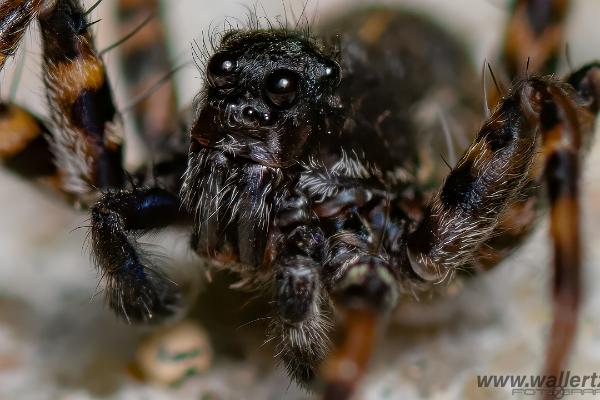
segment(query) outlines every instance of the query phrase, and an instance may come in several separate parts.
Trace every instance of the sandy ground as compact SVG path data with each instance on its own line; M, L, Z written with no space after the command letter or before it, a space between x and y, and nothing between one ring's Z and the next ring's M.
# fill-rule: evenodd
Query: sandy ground
M86 216L48 198L28 184L0 170L0 360L0 400L85 399L303 399L311 397L293 385L273 363L269 346L261 348L260 330L244 324L256 318L252 306L239 310L245 302L244 296L227 290L223 282L212 285L200 299L197 314L213 335L217 352L214 366L207 374L189 379L176 387L160 388L135 381L127 369L140 338L149 332L144 328L128 326L116 320L97 296L97 277L84 247L85 229L74 229L85 224ZM392 325L380 346L359 398L370 399L513 399L508 389L477 389L476 374L535 374L540 370L549 323L547 223L543 225L525 247L493 272L469 282L464 290L447 301L400 318L403 322ZM581 375L600 371L600 321L597 311L600 305L600 224L600 145L592 151L583 185L585 194L586 293L578 340L570 368ZM505 16L503 0L466 0L397 0L384 2L425 8L448 25L472 46L475 60L479 63L492 54ZM167 15L173 41L172 55L178 64L190 60L190 40L201 37L211 24L220 24L226 16L244 15L244 5L254 5L249 1L170 0ZM597 41L600 36L600 1L580 0L575 2L568 38L575 65L600 56ZM37 37L33 33L26 40L27 65L16 99L44 115L39 78ZM168 253L175 254L191 275L202 275L192 256L187 253L184 232L172 232L156 240ZM183 103L190 100L200 87L199 72L188 67L176 77ZM115 39L111 23L111 0L106 0L95 13L104 20L97 27L101 48ZM306 14L321 16L351 4L348 0L310 0ZM282 13L282 0L261 0L269 17ZM2 95L7 97L15 62L0 77ZM116 91L120 94L120 81L111 52L107 58ZM298 12L304 2L284 0ZM128 104L121 95L119 105Z

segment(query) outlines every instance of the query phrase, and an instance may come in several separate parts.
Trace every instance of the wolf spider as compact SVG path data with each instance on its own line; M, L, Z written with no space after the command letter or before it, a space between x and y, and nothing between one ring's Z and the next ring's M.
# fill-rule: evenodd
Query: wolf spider
M568 0L517 0L512 7L498 64L501 80L512 82L506 91L491 73L495 85L484 86L486 117L482 124L477 110L481 102L476 75L461 44L425 18L383 7L358 10L330 20L314 32L303 25L259 24L255 18L245 29L232 28L222 33L212 49L194 46L195 56L205 74L204 85L195 102L188 128L177 112L173 88L169 83L134 105L135 120L153 151L153 162L128 174L122 163L123 136L120 116L113 104L101 54L94 48L87 11L78 0L4 0L0 7L0 68L15 51L29 23L39 21L43 51L43 74L51 120L49 126L18 105L7 102L1 104L0 158L8 169L53 188L67 200L89 208L92 255L104 283L108 307L129 322L160 322L177 312L181 299L177 286L136 241L142 233L176 224L191 225L191 248L214 267L239 273L241 288L258 291L273 300L275 316L270 330L289 375L299 383L321 382L325 399L349 399L366 367L377 329L399 302L438 289L464 271L490 270L529 235L538 212L544 210L542 186L547 188L554 252L554 314L545 373L556 376L565 364L575 333L581 289L578 187L581 154L591 138L600 97L600 63L591 63L561 79L551 76L562 48L562 35ZM132 36L121 44L124 71L132 93L170 69L162 26L157 18L143 25L144 35ZM443 105L448 130L464 132L481 123L472 143L448 173L435 150L448 138L427 106L436 101ZM134 27L147 12L157 12L157 1L120 0L121 24ZM336 320L345 334L335 350L329 341Z

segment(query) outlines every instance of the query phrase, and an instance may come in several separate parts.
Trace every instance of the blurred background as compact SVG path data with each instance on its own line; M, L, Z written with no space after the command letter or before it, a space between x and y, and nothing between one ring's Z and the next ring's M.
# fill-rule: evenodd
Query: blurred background
M0 171L0 366L0 400L28 399L304 399L312 397L290 382L272 359L272 348L262 345L262 331L247 323L262 316L245 305L245 297L226 288L226 284L198 285L223 301L198 305L200 319L215 343L215 359L209 371L168 387L141 382L130 366L140 340L151 332L148 328L126 326L104 308L101 294L96 296L98 278L84 246L86 215L72 210L7 172ZM479 389L476 384L477 374L537 374L541 369L550 317L548 290L549 264L547 225L544 221L526 246L493 272L469 281L463 291L437 304L414 308L399 315L380 345L359 397L366 399L511 399L510 389ZM305 0L221 0L165 0L164 12L171 43L171 56L175 65L188 64L174 76L182 105L190 102L201 86L201 74L191 62L191 44L230 17L244 18L250 6L272 18L292 9L299 16ZM589 374L600 371L600 272L597 267L600 255L600 148L594 147L588 160L583 184L586 257L586 292L578 339L570 367L574 373ZM376 2L421 10L445 25L470 47L475 65L493 57L506 17L507 2L500 0L389 0ZM38 29L32 28L17 55L0 75L0 95L6 99L21 57L26 61L15 100L41 115L46 115L39 63ZM600 57L600 3L596 0L574 0L567 37L574 66ZM173 231L152 240L167 254L174 255L187 274L198 279L203 273L187 249L186 233ZM115 25L114 0L104 0L90 18L103 20L94 27L100 50L119 39ZM308 0L306 14L318 24L330 15L366 1L332 0ZM106 60L119 107L129 104L117 65L118 49L107 54ZM139 156L131 122L128 118L128 160L133 164Z

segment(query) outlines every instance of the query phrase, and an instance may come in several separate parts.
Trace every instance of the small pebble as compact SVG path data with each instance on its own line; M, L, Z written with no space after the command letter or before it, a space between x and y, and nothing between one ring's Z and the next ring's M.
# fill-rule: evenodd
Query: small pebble
M164 385L172 385L180 383L189 376L205 372L212 366L213 352L208 335L202 327L191 321L183 321L176 324L163 328L152 334L142 342L136 354L136 365L143 378L147 381Z

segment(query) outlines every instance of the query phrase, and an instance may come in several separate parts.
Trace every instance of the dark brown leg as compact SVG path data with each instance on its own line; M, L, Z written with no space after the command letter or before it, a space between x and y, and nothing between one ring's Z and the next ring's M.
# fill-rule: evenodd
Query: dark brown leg
M158 267L156 261L137 240L142 233L162 228L186 221L187 216L180 212L180 205L177 195L161 188L147 188L128 191L112 192L105 195L90 209L91 219L90 237L93 259L105 284L105 296L108 304L114 312L128 322L144 322L148 323L161 321L173 315L181 305L181 297L177 284L168 278L163 269Z
M558 118L543 126L544 143L543 152L546 158L546 173L551 211L551 235L554 241L554 271L553 288L554 310L547 353L547 358L545 374L551 376L558 376L566 364L576 333L582 287L581 280L580 210L579 197L580 155L582 147L589 138L584 134L593 128L594 121L588 118L582 119L574 110L569 99L556 90L552 94L556 101ZM580 91L594 113L598 113L598 101L600 97L600 65L593 65L576 73L568 79ZM544 397L549 400L555 397L547 392Z
M477 251L472 266L480 270L486 270L494 267L519 245L523 243L525 239L534 228L541 212L547 208L547 202L540 198L541 193L539 189L544 183L544 164L547 156L543 151L536 154L532 166L528 172L526 181L515 199L504 212L491 236ZM598 107L590 95L595 90L591 87L594 77L596 64L591 64L566 78L566 82L572 85L590 104L590 108L593 112ZM582 131L582 152L588 149L594 133L593 129Z
M474 143L451 173L428 209L425 218L409 239L408 250L413 270L425 280L438 281L472 261L472 257L497 228L499 219L522 193L530 175L534 175L536 148L541 146L543 155L542 172L548 186L551 210L551 234L554 240L554 316L548 353L547 374L556 376L564 366L574 337L580 294L580 262L578 190L579 167L578 163L583 142L591 136L600 97L600 66L590 65L573 74L568 80L570 85L560 83L549 78L531 78L516 84L483 127Z
M17 45L19 33L36 14L40 24L43 43L44 78L49 105L56 130L51 140L42 122L23 109L11 104L0 104L0 161L11 169L28 177L51 177L57 175L62 189L88 204L103 192L102 198L91 207L90 237L93 258L106 285L107 301L113 310L128 321L154 322L167 318L177 311L180 303L178 288L156 264L154 260L136 239L145 232L188 221L189 217L180 210L178 192L182 166L181 154L172 155L173 162L166 162L156 166L155 170L161 178L169 178L165 188L134 188L128 191L110 189L124 189L125 173L122 166L122 141L120 121L113 104L104 66L93 45L87 14L78 0L57 0L40 9L41 2L4 2L0 7L14 7L2 11L8 31L0 31L0 53L3 61ZM35 4L36 8L26 12L19 4ZM56 158L56 167L52 162Z
M492 68L499 72L497 78L503 78L510 81L530 75L555 73L559 57L564 48L564 29L570 5L570 0L514 0L511 9L504 34L504 40L500 53L500 66ZM543 180L542 172L544 160L543 156L537 156L519 195L504 213L489 240L479 248L473 265L478 268L489 269L500 261L531 232L541 207L537 189ZM502 95L495 86L493 81L488 80L488 107L494 109Z
M135 99L147 93L158 82L174 70L174 66L169 62L170 57L167 48L167 42L166 33L160 17L160 0L118 0L118 13L121 26L121 32L123 37L141 27L138 31L119 46L122 64L126 78L130 98ZM173 82L167 81L155 91L133 106L134 117L137 127L153 152L153 157L161 157L165 142L173 136L178 130L178 117L176 95Z
M441 278L450 270L464 265L471 260L474 251L493 234L498 225L499 217L503 216L522 192L531 175L535 175L535 158L539 135L538 130L542 129L548 121L551 106L565 108L581 120L595 118L594 104L577 104L578 95L569 86L547 78L532 78L515 85L509 95L504 98L494 113L484 125L477 138L452 172L426 212L426 216L417 230L411 235L409 250L414 264L423 276L428 276L433 280ZM555 92L563 93L569 101L568 105L555 102ZM589 136L592 129L589 124L580 129ZM543 106L547 107L539 110L532 108ZM547 154L544 163L548 163ZM561 113L556 118L563 118ZM588 73L596 70L592 68Z
M53 1L31 0L7 0L0 5L0 69L8 56L15 51L21 38L29 23L35 18L39 20L43 46L43 74L51 115L56 129L49 145L45 135L38 135L31 145L46 152L42 159L49 160L47 152L50 145L56 163L58 180L63 191L80 198L86 204L96 196L97 189L120 188L125 184L125 174L122 167L122 127L114 106L103 63L94 49L87 13L78 0L59 0ZM27 121L43 130L43 124L22 113L5 114L8 124ZM11 137L26 141L26 136L32 132L5 132L6 137ZM15 148L12 152L22 152Z
M56 128L51 145L58 168L57 178L63 191L77 197L87 204L97 198L97 189L120 188L125 185L125 173L122 166L122 124L113 104L111 92L102 60L94 47L87 13L78 0L60 0L45 3L40 0L18 1L11 0L0 3L0 29L0 69L6 57L14 52L25 29L34 17L39 19L43 41L44 79L47 88L49 108ZM151 96L136 105L141 128L159 154L154 154L154 175L181 175L181 165L185 164L187 145L174 132L178 132L175 97L171 83L167 83ZM139 32L123 43L127 76L132 80L135 93L144 92L152 80L171 68L168 62L163 29L158 20L153 19ZM158 1L122 0L121 7L124 30L131 29L149 14L158 13Z
M7 59L14 54L28 26L38 13L42 5L43 0L3 0L0 4L0 71L2 70Z
M68 192L83 197L94 194L95 189L119 188L125 184L125 174L122 167L122 126L114 106L104 66L93 45L90 24L85 13L78 0L57 0L53 6L39 14L39 19L43 44L44 78L52 118L57 128L54 138L54 150L64 189Z

